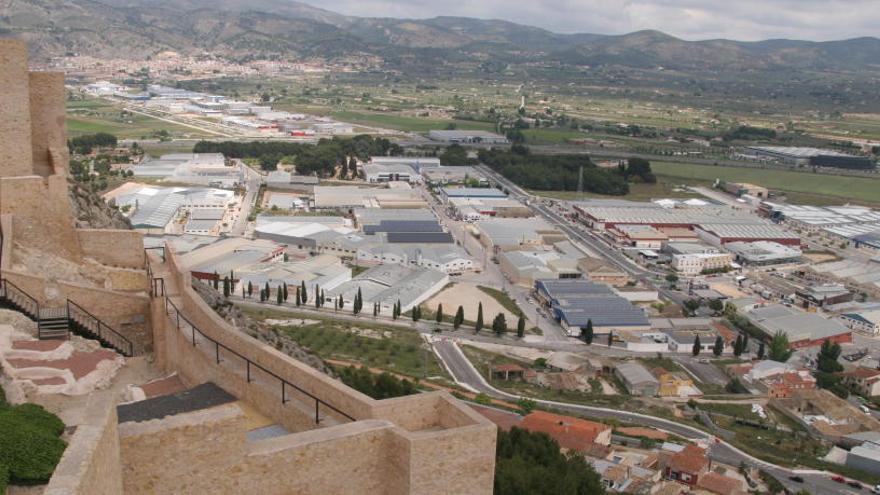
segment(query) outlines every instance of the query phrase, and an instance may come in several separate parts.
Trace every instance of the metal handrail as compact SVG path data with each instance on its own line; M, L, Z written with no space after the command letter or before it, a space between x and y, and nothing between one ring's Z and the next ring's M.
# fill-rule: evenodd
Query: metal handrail
M2 293L3 297L9 299L14 303L19 306L25 311L30 313L33 318L39 320L40 316L40 305L38 301L12 282L7 279L0 278L0 288L2 288ZM16 295L24 300L22 303L11 299L10 294L10 287L12 288ZM29 303L30 307L27 306Z
M196 333L215 345L215 353L217 364L220 364L220 348L242 359L246 364L247 382L251 383L251 377L250 368L254 367L278 380L281 384L282 405L290 400L286 396L286 387L290 387L315 400L315 422L319 425L319 405L322 405L352 421L356 421L356 419L300 387L292 383L241 354L207 335L196 327L190 320L186 318L169 297L165 296L166 315L171 315L168 311L169 306L174 310L177 328L179 332L181 328L180 323L181 319L192 328L192 341L194 348L197 344L196 339Z
M112 328L87 310L68 298L67 303L67 308L68 318L82 325L87 326L89 318L94 324L94 328L89 328L100 338L104 340L122 352L125 356L130 357L134 355L134 347L132 342L126 337ZM77 313L84 314L87 318L85 322L77 319Z
M149 267L148 251L153 250L161 250L161 255L160 255L163 262L164 264L165 258L165 246L153 246L149 247L145 247L144 249L145 263Z

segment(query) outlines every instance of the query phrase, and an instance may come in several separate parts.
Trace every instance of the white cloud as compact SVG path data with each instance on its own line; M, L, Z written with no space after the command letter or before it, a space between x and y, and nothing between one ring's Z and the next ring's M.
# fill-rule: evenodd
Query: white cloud
M744 40L756 40L776 38L827 40L877 35L880 22L880 8L877 0L535 0L521 1L497 0L303 0L311 5L349 15L372 17L426 18L444 15L507 20L565 33L584 32L607 34L621 34L644 29L656 29L688 40L721 38Z

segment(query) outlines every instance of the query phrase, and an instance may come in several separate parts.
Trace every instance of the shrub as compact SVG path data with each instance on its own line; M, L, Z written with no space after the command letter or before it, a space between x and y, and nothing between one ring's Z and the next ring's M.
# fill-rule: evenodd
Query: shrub
M4 466L0 471L0 487L7 482L25 485L46 483L50 478L66 447L66 443L58 437L65 427L58 418L37 405L26 404L12 407L5 405L0 408L0 466Z

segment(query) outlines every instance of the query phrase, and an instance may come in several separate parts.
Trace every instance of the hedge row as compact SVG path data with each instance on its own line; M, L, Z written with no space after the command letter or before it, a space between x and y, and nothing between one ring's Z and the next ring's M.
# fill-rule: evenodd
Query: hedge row
M6 484L30 485L48 483L66 447L66 443L60 437L64 430L64 424L58 417L35 404L25 404L13 406L7 404L0 388L0 493L5 493Z

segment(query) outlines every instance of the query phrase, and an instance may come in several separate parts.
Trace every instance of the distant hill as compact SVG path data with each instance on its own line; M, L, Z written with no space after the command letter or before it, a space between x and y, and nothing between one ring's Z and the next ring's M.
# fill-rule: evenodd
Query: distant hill
M725 40L685 41L657 31L641 31L619 36L588 34L561 34L504 21L442 16L423 20L351 17L287 0L0 0L0 35L21 36L31 41L33 54L42 58L70 53L140 59L168 49L187 54L207 52L231 58L314 56L332 58L363 54L383 57L390 66L428 66L446 63L495 61L499 63L546 62L583 66L615 66L642 69L666 68L690 71L773 70L785 67L805 70L880 71L880 38L864 38L827 42L783 40L744 42Z

